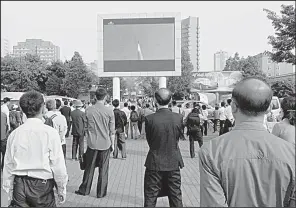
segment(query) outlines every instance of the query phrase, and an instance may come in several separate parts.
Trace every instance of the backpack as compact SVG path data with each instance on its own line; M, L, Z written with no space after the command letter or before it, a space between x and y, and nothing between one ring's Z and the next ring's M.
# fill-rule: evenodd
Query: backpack
M122 111L117 109L114 109L115 122L116 126L115 126L117 134L118 133L122 133L124 132L124 128L127 122L125 115L125 112Z
M137 122L139 120L138 113L136 111L132 111L130 116L130 120L133 122Z
M189 115L188 114L187 125L189 133L193 133L193 134L201 131L200 126L200 119L199 114L195 113L191 113Z
M45 120L44 124L48 125L49 126L54 127L53 118L54 118L58 115L55 114L50 117L44 116L43 117Z

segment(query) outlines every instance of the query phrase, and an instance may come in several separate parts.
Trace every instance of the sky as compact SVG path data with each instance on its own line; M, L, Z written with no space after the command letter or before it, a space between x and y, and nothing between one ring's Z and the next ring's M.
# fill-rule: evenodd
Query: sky
M1 38L5 38L9 40L10 44L10 49L12 52L12 46L31 38L42 39L51 42L60 47L61 60L71 59L75 50L79 52L86 63L93 62L97 56L97 14L128 13L178 12L181 13L182 19L190 16L199 17L200 31L200 71L212 71L214 68L214 53L221 50L226 51L232 56L236 51L242 56L255 55L264 51L272 49L268 42L267 37L275 32L263 9L266 8L279 13L281 4L290 5L296 3L292 1L223 1L219 2L211 1L180 1L164 2L160 1L132 2L125 1L119 2L112 2L97 1L91 2L77 1L73 2L69 1L65 2L59 1L51 2L47 1L17 2L1 1Z

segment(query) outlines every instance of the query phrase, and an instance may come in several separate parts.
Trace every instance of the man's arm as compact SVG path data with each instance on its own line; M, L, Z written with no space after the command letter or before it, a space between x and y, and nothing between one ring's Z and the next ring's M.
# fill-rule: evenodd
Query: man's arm
M210 158L210 156L204 148L201 148L199 152L198 151L199 156L200 182L200 206L203 207L228 207L226 197L224 193L223 187L221 186L221 182L217 174L213 171L214 167L213 168L213 163Z
M126 126L128 118L127 117L125 113L124 112L120 114L123 116L124 123L124 126Z
M50 136L51 136L49 148L49 153L50 167L53 173L53 176L57 186L58 195L62 195L65 199L66 195L66 187L68 180L68 176L65 164L61 141L59 136L57 132L53 131Z
M14 146L12 146L12 142L11 141L14 135L14 133L12 132L9 137L7 141L5 157L4 156L4 160L3 179L3 188L6 193L8 193L8 200L10 201L12 198L13 186L14 176L12 173L14 164L12 159L13 157L13 152Z
M149 121L147 117L145 117L145 127L146 139L147 141L149 146L150 146L151 140L151 126L149 125Z
M115 118L113 110L111 110L110 113L109 128L110 135L108 136L110 136L111 144L112 148L113 148L115 136Z

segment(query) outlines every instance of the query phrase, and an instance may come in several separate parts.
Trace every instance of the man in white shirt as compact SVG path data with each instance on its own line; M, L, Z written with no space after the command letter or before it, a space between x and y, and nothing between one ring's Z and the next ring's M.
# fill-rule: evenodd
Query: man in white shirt
M8 131L10 131L10 127L9 112L9 107L8 107L10 103L10 101L11 99L7 97L6 96L3 100L4 103L1 105L1 112L5 113L7 117L8 129Z
M10 206L15 207L54 207L56 206L53 188L56 186L58 195L59 202L64 203L66 199L66 187L68 178L60 140L58 133L55 129L43 123L42 118L44 107L44 100L42 94L34 91L23 94L20 100L20 106L28 118L26 122L11 133L7 142L7 149L4 160L3 181L3 188L9 195Z
M225 109L225 117L226 117L224 129L224 133L230 132L229 131L232 126L233 126L234 122L234 118L232 112L231 104L232 100L231 99L227 99L227 105Z
M52 118L53 124L54 125L53 127L57 130L59 134L64 156L66 159L66 140L65 136L67 132L67 122L65 116L63 116L59 110L56 110L60 108L59 103L57 103L57 101L53 99L51 99L46 101L46 107L48 111L45 115L45 117L50 118Z
M131 112L128 108L128 103L126 102L125 101L124 106L121 110L124 112L125 112L127 119L127 123L125 127L126 138L128 138L129 127L130 121L130 114Z
M204 136L207 136L208 124L208 111L206 105L202 105L202 112L201 110L203 119L203 122L204 120L203 125L202 132Z
M221 106L219 110L219 115L220 119L219 117L220 123L220 127L219 136L223 134L224 133L225 119L226 121L225 110L225 102L221 102Z

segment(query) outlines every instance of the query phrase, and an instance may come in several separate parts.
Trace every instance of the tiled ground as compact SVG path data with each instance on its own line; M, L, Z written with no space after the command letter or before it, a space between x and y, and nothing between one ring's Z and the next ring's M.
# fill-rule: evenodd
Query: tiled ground
M144 173L145 169L144 164L148 149L148 146L145 140L133 140L129 139L127 142L127 160L117 159L110 158L108 193L106 197L101 199L96 199L96 190L98 170L95 171L95 174L91 192L89 196L80 196L75 194L74 191L77 190L82 180L83 172L79 168L79 162L67 159L67 168L69 176L69 180L67 188L67 199L63 207L114 207L139 207L143 206L144 200L143 195ZM189 152L189 142L188 141L180 141L180 147L185 166L181 171L183 203L185 207L199 206L199 173L198 158L191 159ZM162 198L158 198L157 206L162 207L169 207L167 196ZM7 206L7 196L1 188L1 207ZM71 158L71 137L67 141L67 158ZM205 142L216 136L210 135L212 136L205 137ZM195 144L196 151L199 149L197 141Z

